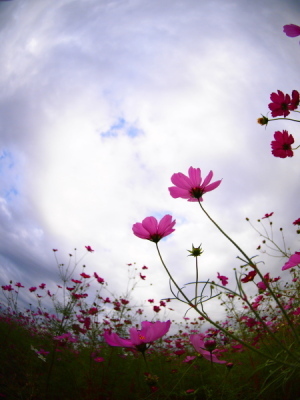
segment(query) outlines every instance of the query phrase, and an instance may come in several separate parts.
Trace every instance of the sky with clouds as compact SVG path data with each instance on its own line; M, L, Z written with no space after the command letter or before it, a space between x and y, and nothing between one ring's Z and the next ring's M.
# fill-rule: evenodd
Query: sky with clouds
M296 138L298 126L288 121L279 121L264 128L256 123L257 118L267 113L270 93L279 90L288 93L297 88L300 57L299 40L286 37L282 28L284 24L300 24L300 4L295 0L61 0L14 0L0 2L0 251L1 285L20 281L27 287L45 282L51 286L57 284L58 272L52 249L58 249L59 262L67 262L69 254L77 247L78 257L85 253L84 245L90 245L96 251L84 259L87 272L96 272L108 282L110 290L119 295L127 291L127 263L135 263L139 273L143 265L147 265L146 279L134 293L136 302L149 298L162 299L170 296L167 276L161 265L153 243L139 239L132 234L132 225L151 215L159 218L169 213L177 220L176 231L159 245L170 270L182 285L194 279L194 264L186 250L201 243L204 249L200 269L201 277L215 279L217 272L230 276L238 265L236 249L217 232L196 204L169 197L170 176L176 172L187 173L189 166L201 168L204 176L213 169L215 179L223 179L218 189L206 195L203 204L220 225L252 256L260 240L246 222L245 217L255 220L274 210L274 230L284 227L293 250L299 250L291 222L299 217L299 155L289 159L274 158L269 149L275 130L288 129ZM264 273L281 266L282 260L268 259L269 264L262 267ZM173 302L173 306L181 316L183 308Z

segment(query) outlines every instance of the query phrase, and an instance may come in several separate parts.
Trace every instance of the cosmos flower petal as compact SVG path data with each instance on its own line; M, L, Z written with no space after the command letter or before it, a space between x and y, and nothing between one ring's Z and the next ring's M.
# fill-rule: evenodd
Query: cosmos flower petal
M155 217L147 217L140 223L135 223L132 227L133 232L137 237L155 242L156 243L164 237L169 235L176 230L173 228L177 220L172 221L172 216L167 214L161 219L159 223Z
M171 182L176 186L168 187L171 196L174 198L181 198L186 199L189 201L203 201L202 197L206 192L211 191L218 187L220 185L221 181L210 183L213 176L213 172L211 170L202 183L201 172L200 168L196 168L190 167L188 171L188 176L183 175L185 174L179 173L173 174L171 178Z

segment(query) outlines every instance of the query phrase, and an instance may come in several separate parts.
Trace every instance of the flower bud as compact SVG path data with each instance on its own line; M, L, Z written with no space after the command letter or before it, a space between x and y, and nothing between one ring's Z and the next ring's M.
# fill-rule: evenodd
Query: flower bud
M257 123L261 125L267 125L269 121L268 118L262 115L263 116L257 119Z
M189 254L189 256L193 256L196 257L200 256L203 252L203 250L201 248L201 243L199 247L194 247L193 243L192 246L192 250L186 250L192 254Z

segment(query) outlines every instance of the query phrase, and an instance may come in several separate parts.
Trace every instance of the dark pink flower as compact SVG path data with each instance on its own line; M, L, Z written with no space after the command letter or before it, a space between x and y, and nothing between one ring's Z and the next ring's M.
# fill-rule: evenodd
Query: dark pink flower
M104 279L99 276L95 271L94 273L94 277L97 279L98 283L102 284L106 281Z
M24 288L24 286L19 282L18 282L14 285L20 288Z
M300 265L300 252L294 252L296 253L292 255L282 268L282 270L285 270L294 267L298 265Z
M202 338L203 337L199 334L194 334L196 335L190 335L190 341L194 347L196 351L202 355L203 357L212 362L223 364L227 362L227 361L218 359L215 353L217 353L217 350L210 351L206 350L205 349L205 343Z
M92 246L85 246L86 250L89 252L94 252L94 250L90 247Z
M90 278L91 276L87 274L85 274L84 272L80 274L80 276L86 279Z
M264 217L261 218L263 219L268 218L272 216L274 213L275 212L272 212L268 214L267 212Z
M71 279L72 282L76 284L81 284L82 282L82 281L74 279Z
M290 114L291 97L287 94L285 94L281 91L277 89L277 93L273 92L270 96L272 102L271 104L270 102L268 106L271 111L271 114L273 118L281 116L286 117Z
M292 223L295 225L300 225L300 218L299 218Z
M141 279L144 280L146 279L146 276L141 274L142 273L139 274Z
M33 292L37 290L37 287L30 287L29 290L31 292Z
M294 25L295 24L291 24L287 25L284 25L283 28L283 32L289 37L293 37L300 36L300 26Z
M139 351L144 352L149 346L147 348L147 344L151 345L150 344L165 335L169 330L171 324L171 320L164 322L158 321L154 322L144 321L141 324L143 329L139 330L133 327L129 331L130 339L126 339L119 337L116 333L112 333L108 331L104 331L104 338L107 343L112 346L118 346L123 347L134 348Z
M39 287L40 289L44 289L46 286L46 284L45 283L41 283Z
M257 275L257 271L253 270L249 272L245 277L241 279L241 282L246 283L250 281L253 281L254 277Z
M1 286L4 291L13 291L14 290L12 286L10 285L4 285L2 286Z
M218 273L217 277L220 281L221 280L222 285L225 286L228 284L228 277L220 275L218 271Z
M262 291L265 291L267 288L266 284L262 281L261 281L257 283L257 287Z
M294 110L297 109L300 101L300 95L298 91L297 90L293 90L292 92L292 96L291 103L289 107L290 110Z
M188 171L188 176L181 173L176 173L172 175L171 180L175 186L169 188L170 195L174 198L182 198L192 202L203 201L202 197L205 193L213 190L217 188L220 184L221 180L210 183L214 172L210 171L206 178L202 181L200 168L196 168L190 167Z
M172 215L166 215L160 220L159 224L155 217L147 217L141 222L143 223L138 223L134 224L132 228L134 235L140 238L145 239L152 241L156 243L164 237L169 235L176 230L172 228L176 224L176 220L172 221Z
M158 306L153 306L153 310L157 313L160 312L161 308Z
M101 357L98 357L94 358L94 361L97 362L104 362L105 360L105 359Z
M293 156L293 153L291 145L295 142L293 136L288 134L288 131L284 130L282 131L284 132L277 131L275 132L274 137L275 141L272 141L271 144L272 150L272 154L276 157L284 158Z

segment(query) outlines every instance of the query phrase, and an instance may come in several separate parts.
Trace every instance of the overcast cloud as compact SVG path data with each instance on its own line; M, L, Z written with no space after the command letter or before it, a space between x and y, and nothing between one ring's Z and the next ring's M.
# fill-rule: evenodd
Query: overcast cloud
M205 196L203 204L222 227L253 255L260 240L245 223L245 217L256 219L273 210L275 230L282 226L292 232L292 222L299 217L299 154L284 160L271 156L270 143L276 130L287 129L297 137L297 125L287 122L270 124L265 130L255 122L261 113L267 114L270 93L279 89L286 93L298 88L300 49L297 39L287 38L282 29L285 24L300 24L299 1L259 0L122 0L14 0L0 3L0 253L1 285L20 281L27 287L44 282L50 285L57 283L57 270L52 251L56 247L63 263L76 246L81 255L88 244L96 251L84 259L88 272L96 272L108 282L110 289L118 295L126 291L127 263L136 262L137 268L148 265L147 280L140 282L144 290L136 291L136 299L170 297L167 277L160 263L153 244L136 238L132 233L132 225L150 215L161 217L169 212L177 221L175 233L162 242L160 246L170 269L183 285L193 279L194 265L186 250L201 243L205 251L201 259L201 275L215 280L217 272L232 276L232 268L238 266L237 251L218 234L196 205L169 196L170 176L175 172L187 173L189 166L200 167L204 175L213 169L215 179L223 179L219 188ZM281 261L271 259L264 272L281 266ZM294 251L300 250L294 235L287 235Z

